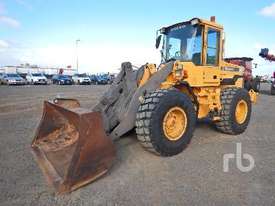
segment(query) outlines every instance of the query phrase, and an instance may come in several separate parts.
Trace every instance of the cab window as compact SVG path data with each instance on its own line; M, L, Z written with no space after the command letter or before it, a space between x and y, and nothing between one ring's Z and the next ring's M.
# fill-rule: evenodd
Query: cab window
M218 65L219 53L219 48L220 32L217 31L213 29L208 29L207 36L207 53L206 64L209 65Z
M193 45L191 47L189 43L189 47L188 50L189 52L192 56L192 62L196 65L201 65L202 63L201 59L202 47L202 29L200 26L197 31L196 36L189 39L189 41L193 41Z
M173 59L183 61L191 61L196 65L201 65L202 42L202 27L198 25L192 26L194 25L182 25L170 28L165 33L165 41L163 51L164 49L164 57L165 61L167 61Z

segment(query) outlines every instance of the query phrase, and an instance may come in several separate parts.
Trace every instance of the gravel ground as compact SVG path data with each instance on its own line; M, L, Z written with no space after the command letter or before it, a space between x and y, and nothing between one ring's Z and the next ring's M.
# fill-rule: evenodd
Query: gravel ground
M36 164L30 151L30 144L33 138L35 129L41 117L43 100L57 96L78 98L84 107L92 107L108 86L54 86L28 86L16 87L0 86L0 205L32 205L36 206L51 205L65 206L78 205L186 205L275 205L275 135L274 131L275 113L275 97L268 94L269 85L262 85L262 90L257 104L253 106L253 112L250 124L245 133L237 136L230 136L219 133L205 121L199 122L191 143L187 149L177 156L166 158L159 157L144 150L137 141L134 132L116 142L117 154L116 162L108 174L99 180L80 189L68 195L56 196L46 184L40 171ZM237 167L235 161L230 160L228 173L223 171L223 155L227 153L236 153L236 146L238 142L242 143L242 153L251 154L255 162L255 167L249 172L241 172ZM243 165L248 166L249 162L243 159Z

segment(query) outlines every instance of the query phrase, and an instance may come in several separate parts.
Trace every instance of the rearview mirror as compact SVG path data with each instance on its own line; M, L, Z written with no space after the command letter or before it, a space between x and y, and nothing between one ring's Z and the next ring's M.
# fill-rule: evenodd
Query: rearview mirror
M162 36L163 35L159 35L156 39L156 41L155 46L157 50L159 47Z

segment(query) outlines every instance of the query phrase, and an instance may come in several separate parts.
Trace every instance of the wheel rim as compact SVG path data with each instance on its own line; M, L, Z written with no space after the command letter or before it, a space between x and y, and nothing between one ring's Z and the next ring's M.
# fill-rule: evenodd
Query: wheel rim
M247 116L248 110L248 106L246 101L242 100L240 100L237 105L236 107L235 114L236 120L238 124L241 124L245 122Z
M185 132L187 125L187 116L185 112L182 108L178 107L173 107L166 113L164 118L163 121L163 130L166 137L168 139L172 141L176 141L176 140L180 139Z

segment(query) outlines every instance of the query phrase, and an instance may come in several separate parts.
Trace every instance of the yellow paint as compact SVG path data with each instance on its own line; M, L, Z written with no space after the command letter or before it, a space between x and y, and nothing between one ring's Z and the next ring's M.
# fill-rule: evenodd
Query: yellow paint
M235 111L235 117L238 124L243 124L245 122L248 112L248 106L246 102L247 101L241 100L237 103Z
M202 19L199 19L202 25L203 25L215 28L219 30L223 30L223 26L219 24L218 24L215 22L210 21Z
M139 86L141 86L145 84L156 71L157 71L156 66L155 64L146 64L144 70L144 72L142 77L138 83Z
M180 139L182 137L186 130L187 124L187 116L185 112L182 108L175 106L177 107L172 107L165 115L164 119L163 120L163 130L166 137L168 139L171 141L176 141Z
M211 110L212 112L220 110L222 107L220 100L220 91L221 91L219 87L203 87L201 88L194 88L194 90L193 90L196 96L199 103L199 105L198 118L202 118L206 117L209 113Z
M222 109L221 100L220 101L221 90L230 87L243 88L243 78L238 78L234 85L228 85L222 84L224 79L231 79L237 76L243 76L244 69L243 67L228 63L223 60L223 49L225 40L222 38L223 34L223 27L215 22L199 19L199 23L202 27L202 38L203 42L201 54L201 65L196 65L192 62L180 61L175 61L172 72L167 77L165 81L161 83L160 88L163 89L167 89L174 87L187 94L193 102L195 101L193 97L195 95L199 105L198 114L198 118L203 118L212 113L213 120L219 120L218 111ZM220 33L220 38L217 42L217 61L216 65L206 65L207 55L207 35L209 29L214 29ZM144 85L156 70L153 64L147 64L143 77L139 85ZM249 93L252 102L255 103L257 99L257 95L252 89ZM185 85L186 83L191 89L192 95ZM161 68L165 65L161 65Z
M257 101L258 92L257 94L252 88L249 92L251 102L254 103L258 102Z

